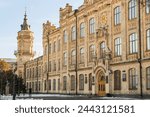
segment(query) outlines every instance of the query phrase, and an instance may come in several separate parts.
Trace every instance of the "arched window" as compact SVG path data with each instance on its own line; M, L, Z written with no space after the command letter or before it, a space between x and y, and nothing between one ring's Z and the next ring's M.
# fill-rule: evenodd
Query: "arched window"
M76 51L74 49L71 53L71 63L73 66L76 62Z
M91 18L89 22L89 30L90 34L96 33L95 32L95 23L94 18Z
M76 27L74 25L71 30L71 39L74 40L76 39Z
M100 45L100 58L105 58L105 42L101 42Z
M71 77L71 90L75 90L75 85L76 87L75 80L76 82L75 77L73 74Z
M90 73L89 76L89 91L93 90L92 89L92 73Z
M67 90L67 77L65 75L63 78L63 90Z
M84 38L85 34L84 30L85 32L85 24L82 22L80 25L80 38Z
M121 90L121 71L120 70L116 70L115 72L114 70L114 90Z
M81 74L79 76L79 90L84 90L84 76L85 75Z
M80 63L84 63L84 48L81 48L80 51Z
M130 54L133 54L138 52L138 48L137 39L137 34L136 33L132 33L129 37L130 45Z
M95 55L95 46L93 45L91 45L89 49L89 58L90 62L94 60L93 59Z
M129 10L129 20L131 20L135 18L136 18L137 14L136 10L137 12L137 0L130 0L129 3L129 8L128 6Z
M150 67L147 67L146 70L146 83L147 89L150 89Z
M136 90L138 85L137 72L135 68L131 68L129 71L129 89L132 90Z

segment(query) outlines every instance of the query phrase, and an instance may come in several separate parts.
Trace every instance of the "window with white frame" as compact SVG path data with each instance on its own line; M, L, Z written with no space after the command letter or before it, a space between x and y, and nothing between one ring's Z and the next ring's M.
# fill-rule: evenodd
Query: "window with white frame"
M147 14L150 13L150 0L146 0L146 12Z
M94 18L91 18L89 22L89 30L90 34L96 33L95 32L95 22Z
M100 58L105 58L105 42L101 42L100 45Z
M130 0L129 3L129 20L131 20L137 17L137 0Z
M74 49L71 53L71 63L73 66L76 62L76 51Z
M81 48L80 51L80 63L84 63L84 48Z
M71 30L71 38L72 40L76 40L76 27L74 25Z
M85 34L85 24L82 22L80 25L80 38L84 38Z
M121 42L121 38L116 38L115 41L115 56L121 56L122 54L122 49Z
M147 42L147 50L150 50L150 29L148 29L146 34Z
M93 61L95 54L95 46L93 45L91 45L89 49L90 50L89 53L89 60L92 61Z
M121 23L120 16L121 18L121 13L120 6L117 6L114 10L114 24L117 25Z
M137 41L137 34L136 33L132 33L129 37L130 45L130 54L133 54L138 52Z
M64 43L67 43L68 37L67 36L67 32L68 31L64 30L63 35Z

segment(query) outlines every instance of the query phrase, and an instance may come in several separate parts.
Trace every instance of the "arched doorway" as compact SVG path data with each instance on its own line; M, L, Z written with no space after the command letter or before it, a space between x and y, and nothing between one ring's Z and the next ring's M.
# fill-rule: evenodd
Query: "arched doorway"
M105 76L104 72L100 70L97 75L97 86L98 92L98 96L105 96L106 95L106 91L105 84L106 84L105 80Z

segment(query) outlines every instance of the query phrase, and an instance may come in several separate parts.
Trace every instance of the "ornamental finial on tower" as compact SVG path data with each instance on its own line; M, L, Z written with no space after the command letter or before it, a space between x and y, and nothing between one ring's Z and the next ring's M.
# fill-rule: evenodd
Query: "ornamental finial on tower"
M23 24L21 26L21 30L30 30L30 25L28 25L27 20L28 20L27 17L26 13L26 9L25 8L25 12Z

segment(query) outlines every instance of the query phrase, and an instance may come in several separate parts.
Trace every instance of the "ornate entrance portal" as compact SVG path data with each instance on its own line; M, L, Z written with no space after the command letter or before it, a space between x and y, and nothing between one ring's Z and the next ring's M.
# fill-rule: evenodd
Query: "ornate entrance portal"
M105 75L103 71L99 71L97 74L97 84L98 92L98 96L105 96L106 94L105 81Z

